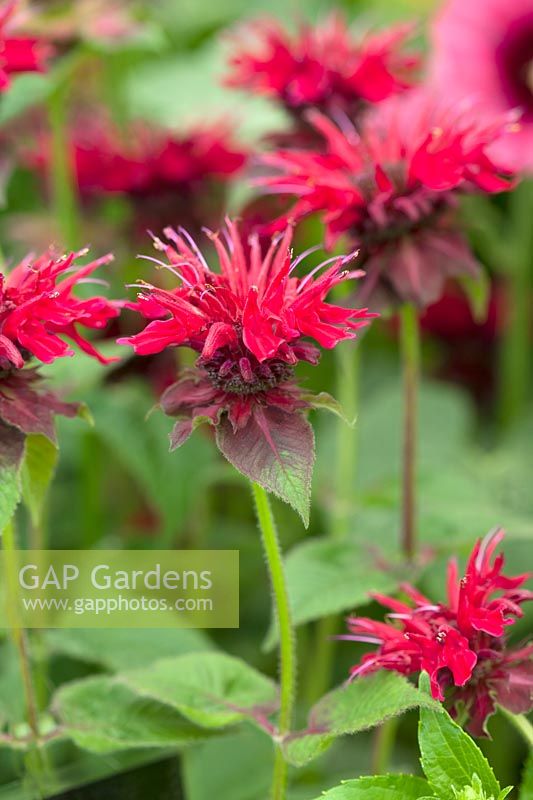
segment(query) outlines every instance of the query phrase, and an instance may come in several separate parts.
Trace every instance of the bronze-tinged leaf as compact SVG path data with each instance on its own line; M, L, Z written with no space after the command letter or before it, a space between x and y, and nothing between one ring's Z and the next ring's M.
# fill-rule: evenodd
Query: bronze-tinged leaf
M312 427L304 416L298 413L287 413L277 408L265 408L256 406L247 424L241 429L234 431L229 420L225 417L217 427L217 443L220 450L233 466L251 480L257 483L289 504L298 512L307 527L309 520L311 481L315 457L314 438Z
M40 434L45 436L51 441L56 443L55 425L55 415L58 414L69 417L76 417L79 412L79 404L62 402L55 394L47 390L40 390L40 379L36 371L31 369L13 372L4 376L0 381L0 419L26 434Z
M24 451L25 436L21 431L16 428L6 424L0 420L0 475L3 471L12 470L18 470L22 462Z

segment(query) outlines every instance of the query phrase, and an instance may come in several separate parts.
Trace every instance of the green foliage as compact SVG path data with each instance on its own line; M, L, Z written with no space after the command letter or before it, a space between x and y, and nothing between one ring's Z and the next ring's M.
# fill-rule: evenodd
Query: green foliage
M160 748L179 747L205 738L205 734L170 707L139 695L119 680L103 677L97 677L66 685L55 697L54 708L66 733L78 746L93 752L104 753L131 748L156 747Z
M354 540L334 540L330 537L321 537L296 546L287 556L285 566L294 625L299 625L367 603L371 592L392 592L404 575L390 567L387 571L380 569L375 556ZM273 626L267 640L267 646L274 646L277 640L277 631Z
M472 785L473 776L476 775L487 798L499 798L500 788L492 770L483 754L471 738L449 716L445 711L426 708L420 708L419 743L421 754L421 761L424 772L434 790L442 800L456 800L457 793Z
M220 78L225 70L224 53L219 46L209 42L202 48L185 55L174 56L137 67L130 73L126 86L127 101L132 116L146 119L166 127L183 129L208 122L214 123L223 119L239 119L238 137L245 142L255 140L275 129L283 129L286 125L286 116L266 100L231 91L222 86Z
M361 678L328 694L311 710L307 729L292 735L284 742L284 749L287 757L292 765L301 766L313 760L327 750L336 737L356 733L380 724L387 719L419 706L431 709L436 705L433 700L396 673L384 672L365 678Z
M64 732L82 748L101 753L130 748L162 747L177 747L195 742L207 736L205 729L217 730L244 720L262 720L277 708L277 690L275 684L240 660L221 653L200 652L160 660L142 669L122 673L114 677L93 677L64 686L55 695L53 707Z
M191 629L120 629L76 628L51 630L46 633L47 643L52 653L61 654L92 665L97 665L114 673L146 666L161 658L180 656L190 652L204 652L215 648L203 631Z
M221 728L246 719L262 718L277 708L277 690L275 684L242 661L222 653L193 653L176 658L158 661L147 669L135 671L122 676L121 681L139 694L169 705L195 724L209 728Z
M7 425L0 421L0 535L11 519L19 502L21 496L20 469L24 452L24 435L13 427Z
M109 448L124 469L133 479L153 509L161 513L163 532L168 539L178 531L197 500L200 493L204 491L209 480L208 466L212 458L212 446L200 437L182 448L179 452L169 453L168 434L171 422L158 410L149 413L154 403L153 397L139 386L121 385L97 395L91 403L95 421L95 432Z
M41 525L46 496L55 471L58 455L57 447L46 436L39 434L31 434L26 437L25 448L25 454L21 472L22 495L24 502L28 508L33 525L37 526Z
M521 784L519 800L533 800L533 753L530 753L525 766Z
M386 776L364 777L357 780L347 781L341 785L323 794L323 800L419 800L429 789L427 781L417 777L405 775L388 775Z
M183 779L187 800L211 800L215 797L219 800L259 800L268 796L271 779L274 749L271 741L259 731L250 726L246 726L220 737L210 739L196 747L189 749L183 756Z

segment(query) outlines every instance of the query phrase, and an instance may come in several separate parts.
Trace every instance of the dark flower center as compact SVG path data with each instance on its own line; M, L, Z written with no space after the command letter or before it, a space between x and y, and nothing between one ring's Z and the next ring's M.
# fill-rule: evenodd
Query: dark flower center
M523 112L525 120L533 120L533 13L529 13L513 22L508 28L504 37L496 49L496 62L503 92L510 106L520 108Z
M223 347L215 356L207 361L199 360L199 365L204 369L213 385L222 391L233 394L248 395L265 392L292 378L293 368L285 362L278 359L274 359L261 363L250 353L242 355Z

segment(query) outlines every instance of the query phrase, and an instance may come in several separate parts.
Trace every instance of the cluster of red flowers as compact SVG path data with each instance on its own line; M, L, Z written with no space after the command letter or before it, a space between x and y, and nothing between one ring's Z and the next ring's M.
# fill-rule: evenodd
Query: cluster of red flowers
M452 559L448 567L447 603L434 603L409 584L401 588L408 598L407 602L380 595L372 595L384 607L390 609L389 622L384 623L368 618L355 617L348 620L350 634L341 638L378 645L378 650L363 657L360 664L352 669L352 678L383 669L410 675L424 670L429 673L433 697L447 703L454 716L466 715L469 730L478 737L486 733L486 722L498 703L516 714L528 711L533 707L533 645L516 649L508 648L505 639L506 630L522 615L521 604L533 599L533 593L522 588L530 574L508 577L503 574L504 558L500 553L492 562L493 553L505 535L499 528L477 543L469 559L464 577L459 581L457 562Z
M372 316L365 311L342 307L325 302L326 296L335 285L361 274L344 269L351 258L336 257L316 268L303 279L293 274L308 252L293 260L291 254L292 226L274 237L266 254L262 254L257 234L244 242L235 224L227 219L227 227L221 235L208 232L218 255L220 273L211 269L195 242L184 229L165 231L169 244L156 239L154 245L166 255L168 268L179 278L180 286L171 292L143 283L136 303L129 306L151 321L141 333L118 341L134 347L136 353L143 355L157 353L170 346L187 346L199 353L197 372L169 388L161 400L164 410L171 415L186 418L177 423L173 438L174 447L184 442L195 426L194 420L199 418L217 425L226 411L235 430L244 428L253 414L261 416L261 407L274 407L291 413L306 406L291 379L293 368L300 361L318 363L319 350L303 338L312 338L325 348L333 348L339 341L354 338L356 330L366 324Z
M317 112L309 112L308 119L324 137L327 151L283 150L263 156L263 162L278 172L256 181L270 192L294 195L299 198L280 223L289 218L299 219L316 212L323 212L326 228L326 243L331 246L344 234L359 248L368 276L363 292L382 295L424 306L439 299L446 278L464 273L477 274L478 266L451 213L457 204L458 194L475 192L492 193L508 190L512 185L511 170L493 160L489 148L514 124L507 116L488 123L478 120L471 105L456 109L440 106L421 89L385 102L368 113L357 128L345 116L337 123Z
M18 0L8 0L0 10L0 92L5 90L9 87L10 75L27 72L40 72L44 71L50 48L40 40L34 37L20 36L11 30L13 17L17 9Z
M221 203L216 188L221 187L242 169L247 159L247 153L232 142L227 123L199 127L183 135L175 135L152 129L140 123L129 127L127 141L124 134L108 123L89 119L85 124L77 124L71 135L72 160L80 196L85 202L111 195L129 196L137 215L138 227L144 231L152 226L187 220L194 226L213 216L217 222L222 212ZM30 153L29 162L46 175L50 172L51 149L49 141L44 137L36 153Z
M256 46L249 49L237 42L236 49L230 60L231 72L227 79L228 85L249 90L272 97L282 102L289 111L298 114L305 108L314 107L325 110L340 109L356 113L365 103L375 103L404 90L410 86L419 63L419 57L402 52L402 48L411 31L411 26L401 26L357 40L347 27L345 20L339 14L333 14L316 29L304 24L296 37L291 38L279 24L271 20L259 20L246 27L243 38L254 38Z

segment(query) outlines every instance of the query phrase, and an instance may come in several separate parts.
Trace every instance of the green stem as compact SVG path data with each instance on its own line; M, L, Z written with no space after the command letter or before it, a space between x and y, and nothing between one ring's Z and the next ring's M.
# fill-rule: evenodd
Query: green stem
M404 389L404 430L403 453L403 470L402 479L403 483L402 522L402 549L407 559L412 560L416 553L417 523L416 488L417 415L418 407L418 390L420 366L420 337L417 310L413 304L405 304L400 311L401 333L401 347Z
M503 426L507 427L522 414L527 404L531 372L530 361L531 356L530 343L530 334L532 326L531 283L531 252L523 253L519 247L518 252L514 252L512 258L513 266L508 285L508 310L509 318L503 337L501 350L500 403L500 420Z
M279 631L280 649L280 709L278 734L280 739L290 732L292 723L297 670L295 644L287 585L284 571L282 554L275 524L267 493L260 485L252 482L252 487L258 521L270 576ZM272 792L272 800L284 800L287 786L287 766L279 741L276 747Z
M525 715L519 714L515 714L500 706L499 709L525 741L529 748L533 750L533 725Z
M336 453L336 490L335 507L331 524L331 532L334 537L345 537L349 533L353 521L352 516L355 495L357 454L357 426L350 427L340 418L337 422ZM359 358L359 346L352 347L346 344L335 349L336 366L336 396L347 419L351 422L355 420L357 414Z
M48 117L51 135L51 184L54 207L64 244L67 248L76 249L80 247L80 227L76 180L72 161L68 123L68 111L69 81L65 80L60 87L53 92L48 101Z
M372 775L384 775L388 770L392 751L394 746L399 720L399 718L391 718L383 723L375 732L374 737L372 758L371 771Z
M339 418L336 425L335 474L335 495L330 524L330 536L340 539L349 535L354 519L356 490L358 439L357 425L351 427ZM341 626L338 616L330 616L320 619L314 628L313 657L313 669L309 671L305 693L308 702L313 705L330 687L337 643L335 637ZM337 347L335 351L336 377L336 388L335 395L341 406L347 419L351 422L356 419L358 407L359 381L360 342L354 346L345 345Z
M25 700L27 719L33 740L37 742L39 738L38 714L32 675L31 663L28 650L27 633L20 623L19 612L18 571L15 528L12 520L4 529L2 541L5 560L6 578L6 589L9 609L11 617L11 632L13 641L17 650Z

